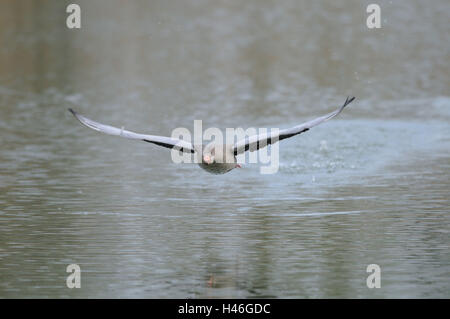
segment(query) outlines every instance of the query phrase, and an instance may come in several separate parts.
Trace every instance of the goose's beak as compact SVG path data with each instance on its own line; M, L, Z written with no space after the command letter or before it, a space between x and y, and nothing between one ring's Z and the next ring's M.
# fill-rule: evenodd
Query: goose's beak
M203 161L207 164L211 164L211 157L209 155L206 155L203 157Z

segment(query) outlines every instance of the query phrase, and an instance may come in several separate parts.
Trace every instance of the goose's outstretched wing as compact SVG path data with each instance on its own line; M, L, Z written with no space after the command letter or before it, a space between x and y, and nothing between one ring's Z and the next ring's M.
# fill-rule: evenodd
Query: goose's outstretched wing
M168 137L151 135L140 134L111 126L99 123L89 119L79 114L72 109L68 110L84 125L96 131L111 135L124 137L130 139L140 140L151 143L168 148L177 150L189 153L194 153L195 151L194 147L191 143L178 139Z
M313 127L322 123L329 120L337 115L350 103L356 98L354 97L350 98L348 96L344 104L340 108L335 111L323 116L299 125L288 129L281 130L277 133L264 134L254 135L238 141L235 144L233 148L234 154L237 155L244 152L249 150L254 151L281 140L297 135L306 131Z

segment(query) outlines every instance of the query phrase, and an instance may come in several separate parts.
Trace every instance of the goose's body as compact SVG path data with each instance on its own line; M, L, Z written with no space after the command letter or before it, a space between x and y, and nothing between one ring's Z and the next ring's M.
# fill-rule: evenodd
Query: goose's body
M191 143L183 140L163 136L149 135L136 133L115 127L99 123L91 120L77 113L73 110L69 109L72 114L84 125L92 129L106 134L124 137L130 139L140 140L183 152L192 153L196 154L200 167L210 173L215 174L224 174L241 165L237 164L236 156L248 150L254 151L276 142L299 134L307 131L311 128L331 119L340 113L347 105L356 98L352 98L347 98L344 104L337 110L326 115L288 129L281 130L277 133L253 135L240 140L233 144L224 145L213 142L206 145L199 146L195 146Z
M241 166L237 162L236 157L234 153L234 145L217 145L213 142L206 145L203 149L203 156L200 156L199 161L199 166L203 169L210 173L215 174L223 174L228 172L235 168ZM224 155L219 155L221 151ZM199 152L196 153L199 154Z

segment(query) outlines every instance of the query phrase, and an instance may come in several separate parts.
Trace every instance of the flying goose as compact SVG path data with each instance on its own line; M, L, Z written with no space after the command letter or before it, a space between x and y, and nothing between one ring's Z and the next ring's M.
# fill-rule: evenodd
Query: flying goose
M237 163L236 156L249 150L254 151L271 144L307 131L311 128L331 119L337 115L350 103L356 98L347 97L343 105L338 109L326 115L293 127L281 130L276 133L269 133L253 135L237 141L235 144L217 144L213 141L205 145L194 145L191 143L180 139L162 136L141 134L115 127L99 123L89 119L79 114L69 107L69 111L84 125L92 129L106 134L124 137L130 139L140 140L183 152L192 153L196 153L199 166L208 172L214 174L223 174L241 166Z

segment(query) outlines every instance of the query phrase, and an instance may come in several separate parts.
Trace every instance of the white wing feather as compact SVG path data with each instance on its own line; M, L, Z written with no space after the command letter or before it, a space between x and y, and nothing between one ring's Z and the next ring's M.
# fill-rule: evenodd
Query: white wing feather
M182 140L163 136L149 135L145 134L141 134L126 130L96 122L85 117L79 114L73 110L69 109L70 112L85 126L102 133L115 136L120 136L129 139L141 140L147 142L151 143L168 148L179 150L184 152L193 153L195 152L194 146L190 143Z
M336 116L350 103L356 98L354 97L350 98L348 96L344 104L340 108L335 111L323 116L288 129L280 130L276 135L275 133L269 134L264 134L254 135L240 140L236 142L233 148L235 155L242 153L249 150L254 151L273 143L297 135L306 131L313 127L318 125L331 119Z

